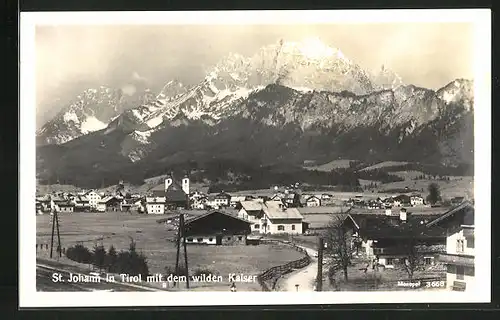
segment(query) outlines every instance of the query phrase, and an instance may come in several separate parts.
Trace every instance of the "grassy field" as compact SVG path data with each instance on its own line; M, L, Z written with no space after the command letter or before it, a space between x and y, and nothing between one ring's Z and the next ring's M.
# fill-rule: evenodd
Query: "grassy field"
M400 177L406 180L411 180L416 178L417 177L424 175L424 173L420 171L411 170L407 171L399 171L391 172L389 173Z
M350 166L350 162L354 160L339 159L341 160L334 160L330 162L320 165L317 166L303 167L308 170L312 170L323 171L328 172L334 169L343 168L349 168Z
M165 266L175 266L176 248L174 242L170 241L175 235L174 231L167 229L166 225L157 223L156 220L167 217L163 215L143 215L115 212L105 213L84 213L60 214L60 231L62 247L67 248L80 242L91 249L95 243L103 243L107 250L112 244L118 250L127 250L131 239L135 240L138 251L142 252L147 256L150 273L163 273ZM242 245L228 246L205 246L191 245L187 246L189 269L194 270L200 268L207 269L219 274L226 280L228 273L242 273L256 275L271 267L302 258L302 254L285 245L272 245L246 246ZM51 230L50 215L37 216L37 244L50 244ZM258 289L256 284L251 289Z
M387 193L383 191L394 189L404 189L406 186L410 189L419 190L419 192L423 194L427 194L427 189L430 183L434 183L438 184L440 188L442 198L450 198L458 196L464 196L468 194L473 196L474 182L472 177L450 177L450 181L432 180L409 180L384 184L379 186L376 191L378 193Z
M378 169L395 166L404 165L408 164L408 162L394 161L384 161L368 167L364 168L361 170L359 171L365 171Z

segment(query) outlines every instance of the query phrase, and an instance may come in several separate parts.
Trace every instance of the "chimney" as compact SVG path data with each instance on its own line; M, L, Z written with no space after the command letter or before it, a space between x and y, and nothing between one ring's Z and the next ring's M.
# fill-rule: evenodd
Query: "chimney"
M390 216L392 215L392 210L390 209L386 209L385 211L385 215Z
M401 208L400 211L400 219L402 222L406 222L407 220L407 212L405 208Z

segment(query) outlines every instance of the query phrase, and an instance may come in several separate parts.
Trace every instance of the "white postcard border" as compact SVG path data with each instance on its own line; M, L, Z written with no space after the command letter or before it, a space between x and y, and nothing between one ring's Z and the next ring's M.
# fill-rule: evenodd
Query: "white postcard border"
M367 10L325 11L255 11L169 12L71 12L21 13L20 24L20 63L21 67L20 108L20 144L19 237L19 307L86 307L119 306L267 305L382 303L471 303L490 302L491 294L491 100L491 11L484 9L435 10ZM259 292L151 292L36 292L36 221L33 208L36 188L35 149L35 26L39 25L166 24L265 24L386 23L400 23L433 22L451 23L456 22L472 23L476 26L475 39L475 76L474 81L475 117L475 171L474 186L476 217L476 280L479 284L477 292L416 292L408 291L386 292L315 292L311 293Z

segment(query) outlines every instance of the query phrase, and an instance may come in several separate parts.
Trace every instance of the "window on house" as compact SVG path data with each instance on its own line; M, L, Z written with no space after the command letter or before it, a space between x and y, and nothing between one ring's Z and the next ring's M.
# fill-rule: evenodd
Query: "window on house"
M464 239L458 239L456 245L456 252L459 253L463 253L464 251Z
M292 230L295 230L295 225L292 225L291 229L292 227Z
M193 242L193 239L192 238L188 238L187 241L189 242Z
M467 248L474 248L475 243L474 242L474 238L472 237L470 238L468 238L467 241Z
M457 266L456 269L456 276L457 280L464 280L464 275L465 271L463 266Z
M227 240L231 240L231 237L227 237Z
M210 243L212 240L213 242L213 238L209 238Z
M197 238L197 242L202 242L203 240L203 238Z
M259 224L255 224L254 227L255 229L259 229L260 227L260 225Z
M239 236L238 239L239 240L241 241L242 240L242 236Z
M277 228L278 231L284 231L285 230L285 226L283 225L278 225Z
M392 258L387 258L386 261L386 265L393 265L394 261L394 259Z
M425 265L431 265L432 263L432 258L430 257L425 257L424 259Z

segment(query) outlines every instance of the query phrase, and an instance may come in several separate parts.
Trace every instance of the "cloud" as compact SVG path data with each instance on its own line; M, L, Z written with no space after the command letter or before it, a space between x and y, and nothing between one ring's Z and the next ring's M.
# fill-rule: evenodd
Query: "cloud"
M132 75L132 79L140 82L148 82L148 79L144 77L140 76L138 72L134 71Z
M134 95L137 90L137 89L134 85L130 84L126 84L128 85L125 85L121 88L124 94L130 96Z

